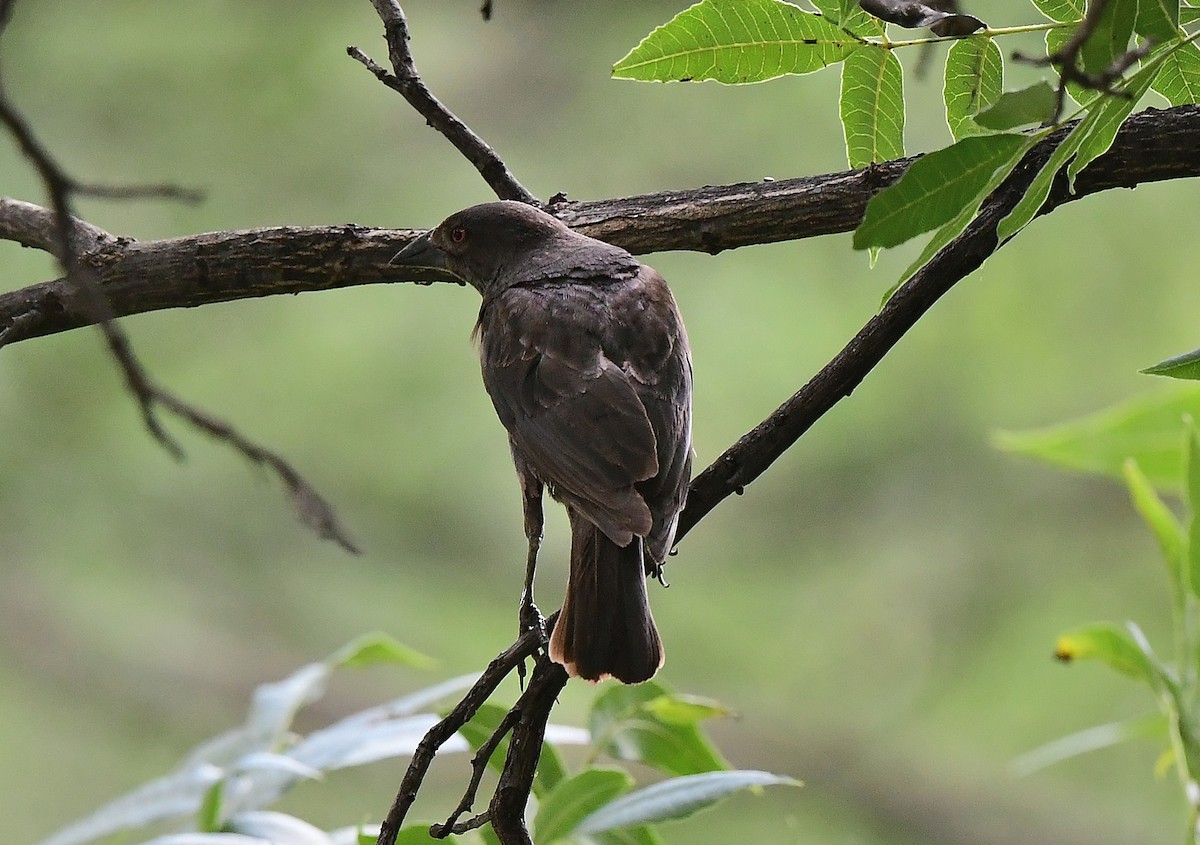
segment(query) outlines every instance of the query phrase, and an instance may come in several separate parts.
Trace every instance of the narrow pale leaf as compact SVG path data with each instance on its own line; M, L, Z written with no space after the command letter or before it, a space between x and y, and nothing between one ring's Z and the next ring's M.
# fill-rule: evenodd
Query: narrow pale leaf
M1138 466L1136 460L1130 458L1124 464L1124 475L1134 506L1156 537L1165 561L1173 594L1178 597L1185 595L1187 590L1184 558L1185 548L1185 535L1182 525L1160 497L1150 481Z
M781 0L702 0L649 34L639 45L613 66L614 77L651 81L694 81L711 80L731 84L759 82L787 74L806 74L839 62L861 45L862 41L819 15L812 14Z
M1186 424L1185 459L1185 487L1190 515L1188 526L1188 574L1191 590L1194 595L1200 596L1200 515L1200 458L1200 437L1190 416Z
M586 770L560 783L540 802L534 822L534 831L538 845L548 845L572 834L581 821L629 790L633 785L633 779L626 771L615 769L595 768Z
M1068 759L1135 739L1165 739L1167 727L1166 719L1161 714L1151 714L1146 716L1100 725L1059 738L1023 754L1012 762L1011 769L1019 776L1026 776Z
M590 834L623 827L686 817L735 792L775 785L802 786L800 782L792 778L759 771L742 770L705 773L666 780L616 800L598 810L577 826L576 831L581 834Z
M1156 91L1168 100L1172 106L1200 103L1200 46L1194 42L1185 44L1165 58L1152 87Z
M843 64L840 108L850 168L855 168L903 157L904 153L903 139L905 112L902 68L892 50L863 48L849 55Z
M1058 22L1072 22L1082 20L1085 11L1083 0L1034 0L1034 5L1050 20Z
M1020 90L1005 92L995 99L994 103L975 117L975 122L988 129L997 130L1004 130L1032 124L1039 124L1052 119L1056 103L1056 92L1046 81L1040 81Z
M1135 458L1140 470L1157 489L1178 491L1184 474L1182 430L1184 414L1200 419L1200 390L1190 386L1140 396L1085 417L1045 428L1019 432L999 432L993 436L993 443L999 448L1075 470L1122 479L1127 458Z
M976 115L997 101L1003 90L1003 59L999 48L991 37L956 40L948 50L945 68L943 96L947 123L955 140L980 133L984 130L974 121Z
M332 845L332 841L327 833L309 823L291 815L272 811L258 811L238 814L229 820L227 826L229 831L255 837L274 843L287 843L287 845Z
M873 246L890 247L950 222L970 206L977 207L998 171L1011 168L1028 143L1025 137L1012 133L963 138L951 146L928 154L915 161L898 181L875 196L869 204L863 221L854 234L853 246L858 250Z

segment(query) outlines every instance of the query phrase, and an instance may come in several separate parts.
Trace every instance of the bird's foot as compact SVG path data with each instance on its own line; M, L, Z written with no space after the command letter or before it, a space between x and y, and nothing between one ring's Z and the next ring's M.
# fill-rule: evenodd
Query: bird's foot
M546 630L546 620L532 600L528 597L522 600L519 615L519 636L523 636L527 631L534 630L538 632L539 640L539 646L544 648L548 642L548 636Z

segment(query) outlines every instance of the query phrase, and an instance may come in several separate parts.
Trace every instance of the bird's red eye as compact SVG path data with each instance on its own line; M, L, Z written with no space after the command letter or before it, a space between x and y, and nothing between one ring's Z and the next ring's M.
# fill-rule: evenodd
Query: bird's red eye
M450 234L451 240L455 243L461 243L465 241L467 237L467 232L465 228L461 227L455 227Z

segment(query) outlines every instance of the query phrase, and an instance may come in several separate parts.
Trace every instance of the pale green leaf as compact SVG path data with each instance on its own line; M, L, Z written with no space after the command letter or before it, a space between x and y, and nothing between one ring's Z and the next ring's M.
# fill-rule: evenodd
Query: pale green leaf
M1035 217L1048 197L1054 179L1060 170L1072 160L1085 138L1089 127L1087 117L1071 130L1068 134L1058 145L1045 164L1034 178L1022 198L1008 215L999 222L997 229L997 236L1000 242L1004 242L1019 232Z
M1034 0L1034 5L1050 20L1058 22L1071 22L1081 20L1085 12L1083 0Z
M1160 689L1166 681L1166 671L1153 654L1140 631L1133 623L1126 623L1125 628L1108 623L1098 623L1061 635L1056 642L1055 657L1065 663L1088 659L1098 659L1117 671L1130 677L1142 681L1155 689Z
M905 112L902 69L893 51L884 49L860 49L848 56L843 64L840 108L850 168L855 168L903 157L904 153L903 140Z
M992 38L972 38L955 41L949 49L946 59L943 94L947 122L955 141L983 131L974 120L975 115L992 105L1000 97L1003 87L1003 59L999 48Z
M715 700L699 696L682 694L670 694L656 697L643 705L644 709L665 723L677 725L696 725L711 718L728 716L731 712L728 707Z
M623 770L600 768L586 770L560 783L540 802L534 822L534 831L538 845L549 845L573 833L583 820L599 809L625 793L633 786L633 778Z
M729 84L759 82L786 74L807 74L841 61L861 45L861 40L823 18L780 0L703 0L656 29L612 68L615 77L652 81L691 81L714 80Z
M1012 762L1011 769L1019 776L1026 776L1068 759L1135 739L1166 739L1167 721L1160 713L1092 727L1049 742L1022 755Z
M1181 434L1185 414L1200 418L1200 390L1189 386L1147 394L1084 417L1045 428L1019 432L999 432L993 436L993 444L1004 450L1039 459L1060 467L1122 479L1127 458L1135 458L1139 468L1157 489L1178 491L1184 470Z
M1031 124L1046 122L1053 117L1056 103L1056 92L1046 81L1040 81L1020 90L1005 92L997 98L993 104L975 117L975 122L988 129L997 130L1005 130Z
M254 837L262 841L274 843L287 843L287 845L333 845L332 841L327 833L308 822L291 815L273 811L256 811L241 813L231 818L227 824L227 829L232 832Z
M614 686L596 696L590 716L590 725L593 741L598 748L617 760L638 761L673 775L684 775L729 768L717 750L695 724L679 724L663 718L655 711L662 706L654 701L671 694L659 683L651 681L642 684Z
M580 834L590 834L623 827L685 817L737 791L774 785L801 786L800 781L763 771L743 771L712 772L669 779L632 793L601 808L580 823L576 829Z
M374 632L362 636L337 651L330 659L333 664L353 668L361 668L384 663L423 668L433 665L433 659L410 648L389 635L381 632Z
M858 250L873 246L889 247L941 226L962 215L965 208L978 205L999 171L1011 168L1029 143L1027 138L1013 134L998 134L965 138L948 147L928 154L916 160L897 182L880 192L870 201L863 221L854 234L853 247Z
M1200 596L1200 438L1190 416L1186 424L1185 461L1185 486L1190 514L1188 526L1188 566L1190 586L1193 594Z
M1178 597L1184 596L1186 590L1184 566L1185 536L1180 522L1159 496L1148 477L1141 471L1135 459L1131 458L1124 463L1124 475L1134 506L1156 537L1167 566L1169 580L1173 593Z
M1167 99L1172 106L1200 103L1200 46L1193 42L1183 45L1165 58L1152 86L1154 90Z

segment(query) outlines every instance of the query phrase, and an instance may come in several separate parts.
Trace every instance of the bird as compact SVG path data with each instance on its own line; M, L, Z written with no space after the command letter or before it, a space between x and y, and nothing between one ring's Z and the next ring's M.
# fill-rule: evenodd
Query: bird
M543 530L543 489L566 507L571 531L570 564L565 598L549 636L548 654L571 675L592 681L614 678L629 685L646 681L664 664L664 649L648 603L647 575L663 582L663 565L673 546L680 513L685 505L692 464L692 360L687 334L674 297L661 275L621 248L576 232L552 215L532 205L512 200L471 206L452 215L398 252L392 263L445 269L477 290L483 298L472 336L478 344L484 386L506 431L521 491L528 551L520 614L523 629L541 623L533 598L533 582Z

